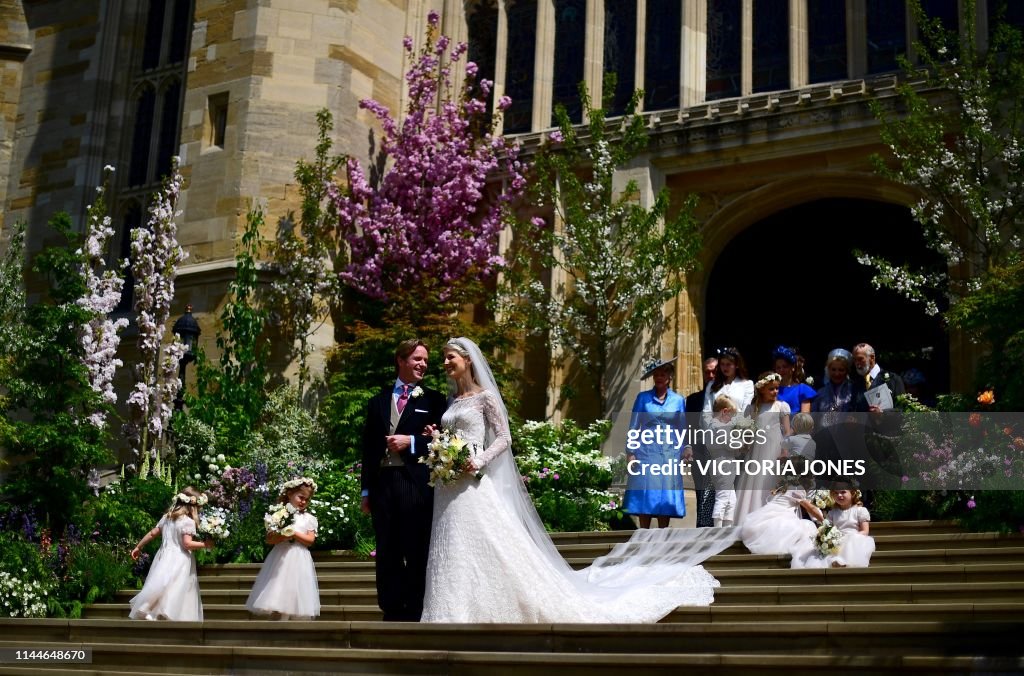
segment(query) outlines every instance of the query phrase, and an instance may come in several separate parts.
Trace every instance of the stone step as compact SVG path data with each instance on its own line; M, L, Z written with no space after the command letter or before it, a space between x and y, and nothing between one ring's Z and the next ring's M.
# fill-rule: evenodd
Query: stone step
M620 676L625 672L677 675L683 673L754 675L765 674L793 675L797 664L801 671L814 669L846 674L913 673L926 674L961 674L972 673L1009 674L1024 671L1024 659L1017 657L874 655L740 654L697 654L621 655L565 653L449 652L439 650L391 652L350 649L291 651L284 654L268 648L220 648L188 654L178 654L155 646L149 659L135 651L125 654L99 646L92 665L40 667L0 665L0 673L21 676L116 676L164 674L197 674L228 673L236 675L283 674L388 674L469 676L484 673L498 673L510 676L535 676L539 673L557 673L561 676ZM117 664L98 663L104 659Z
M939 582L998 581L1020 579L1024 574L1024 561L1013 560L1000 563L985 562L977 563L943 563L899 565L879 565L866 568L793 570L777 565L767 568L718 568L709 565L707 569L725 586L734 585L816 584L822 581L841 583L902 582L911 579L916 582ZM318 575L318 583L321 590L358 589L375 589L375 574L369 571L364 573L351 573ZM239 575L227 575L211 576L202 580L199 587L204 590L251 589L255 579L255 573Z
M903 622L920 622L935 621L960 622L980 620L997 621L1018 621L1024 618L1024 599L1017 601L910 603L880 603L806 604L800 608L794 608L794 604L778 605L752 605L717 603L709 607L680 607L666 618L663 623L721 623L810 621ZM104 640L104 632L122 632L125 641L147 640L149 623L141 623L127 619L128 606L121 604L103 604L109 615L91 611L82 623L98 622L97 629L91 632L84 623L79 628L78 640ZM359 599L342 599L322 596L324 614L316 621L321 623L344 622L346 614L363 616L363 620L347 621L375 621L381 616L371 604L359 603ZM241 597L232 599L216 598L204 602L208 610L204 630L212 630L235 620L218 619L221 614L212 612L216 608L239 606L244 600L243 593L234 593ZM6 633L8 640L22 633L26 639L37 637L40 630L36 625L25 625L20 627L9 627ZM256 637L266 625L262 619L253 617L251 625L245 625ZM236 618L250 618L241 608L237 608ZM277 639L270 637L262 642L271 643ZM271 623L275 628L282 623Z
M6 631L0 647L43 641L87 645L196 646L346 648L399 651L436 649L440 645L449 650L478 651L625 653L703 652L843 654L881 653L892 650L892 654L1020 655L1016 638L1024 628L1024 617L984 620L966 617L959 621L860 622L836 620L828 610L809 619L771 623L761 621L642 624L438 624L366 622L279 622L263 621L207 622L65 621L65 626L38 627L34 640ZM947 645L951 635L956 637L955 645ZM130 631L134 641L123 640Z

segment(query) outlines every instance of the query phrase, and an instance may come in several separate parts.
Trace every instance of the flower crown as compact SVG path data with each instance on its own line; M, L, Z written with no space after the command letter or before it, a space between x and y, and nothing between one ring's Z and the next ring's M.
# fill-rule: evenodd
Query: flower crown
M203 506L208 503L208 498L205 494L201 494L198 496L191 496L184 493L178 493L175 497L176 502L185 505L192 505Z
M315 492L317 489L317 485L313 479L306 477L300 477L285 482L282 484L281 491L283 493L289 490L297 488L301 486L308 486Z
M763 378L759 380L755 383L755 388L759 389L763 387L771 382L777 381L781 382L782 378L779 374L773 372L767 375Z

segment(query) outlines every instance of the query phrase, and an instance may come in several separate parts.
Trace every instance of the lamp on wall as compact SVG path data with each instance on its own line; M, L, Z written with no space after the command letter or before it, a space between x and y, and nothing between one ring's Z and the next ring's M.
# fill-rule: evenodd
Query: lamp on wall
M184 314L175 321L172 331L179 337L186 347L186 351L179 360L179 377L181 384L174 402L175 410L182 410L184 406L183 394L185 383L186 366L196 359L194 348L201 333L200 327L192 314L192 305L187 305Z

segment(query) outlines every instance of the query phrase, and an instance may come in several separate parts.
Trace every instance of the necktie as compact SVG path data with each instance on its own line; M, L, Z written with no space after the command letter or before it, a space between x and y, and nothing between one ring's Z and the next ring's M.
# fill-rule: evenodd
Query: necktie
M409 384L402 384L402 392L398 398L397 403L397 411L401 414L406 406L408 402L409 396Z
M865 387L866 389L870 389L872 380L870 373L864 375L865 383Z

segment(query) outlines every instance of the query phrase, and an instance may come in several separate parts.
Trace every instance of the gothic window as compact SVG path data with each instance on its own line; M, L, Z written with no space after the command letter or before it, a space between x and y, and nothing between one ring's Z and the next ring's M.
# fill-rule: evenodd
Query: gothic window
M814 83L840 80L848 78L846 34L846 13L845 0L814 0L808 3L808 66L809 82Z
M192 15L191 0L149 0L141 51L132 84L135 94L131 114L127 183L123 188L148 190L156 186L170 170L171 158L175 155L180 142L183 82Z
M867 68L869 74L890 72L898 69L897 57L906 53L906 9L904 0L866 0L867 40Z
M477 82L484 79L494 81L496 70L498 14L497 6L495 0L484 0L467 5L468 47L468 59L478 66ZM493 103L493 88L487 99L487 121L490 122ZM477 94L478 89L472 93Z
M708 0L707 23L707 64L706 99L711 100L741 96L741 0Z
M520 133L529 131L532 123L533 91L536 36L537 4L536 0L510 0L507 5L508 31L508 45L506 57L506 79L505 92L512 100L511 106L504 114L503 129L505 133Z
M613 116L623 114L635 88L636 34L636 0L605 0L605 24L603 66L603 73L615 73L615 88L610 97L608 114Z
M579 123L582 119L582 110L579 98L579 85L584 76L584 55L586 27L586 0L555 0L555 27L553 105L561 104L565 107L572 122Z
M789 74L789 0L756 0L753 9L753 70L752 77L753 93L785 89L790 87Z
M644 74L644 110L676 108L680 103L681 20L681 0L647 0L645 33L646 39Z

